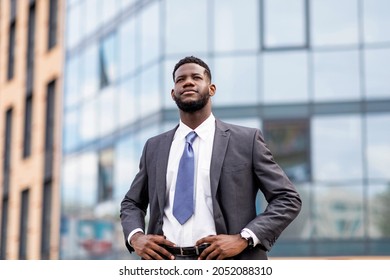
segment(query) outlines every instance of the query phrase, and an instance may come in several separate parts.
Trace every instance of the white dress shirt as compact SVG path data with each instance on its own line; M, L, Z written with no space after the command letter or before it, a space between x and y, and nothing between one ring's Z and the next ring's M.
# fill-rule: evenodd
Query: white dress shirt
M178 246L194 246L197 240L206 236L216 234L215 226L214 222L210 183L210 167L212 152L215 130L215 117L211 114L203 123L194 130L197 135L194 141L193 146L195 161L194 196L194 215L185 223L181 225L172 214L173 203L179 162L184 150L186 135L193 130L180 121L178 128L175 133L171 146L168 163L166 180L167 184L166 191L166 204L164 209L163 230L165 237L174 243Z

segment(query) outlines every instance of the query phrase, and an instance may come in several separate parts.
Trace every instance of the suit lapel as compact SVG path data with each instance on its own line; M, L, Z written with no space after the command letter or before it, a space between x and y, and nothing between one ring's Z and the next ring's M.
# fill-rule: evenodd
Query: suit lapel
M166 177L168 161L171 145L177 126L176 128L162 135L161 139L158 146L158 153L156 167L156 187L160 213L163 213L165 205L166 185Z
M217 233L227 233L226 225L224 221L222 212L218 202L217 195L218 186L224 160L229 140L230 135L229 128L223 123L216 119L216 127L212 154L210 170L210 184L212 196L213 204L213 208L216 227Z

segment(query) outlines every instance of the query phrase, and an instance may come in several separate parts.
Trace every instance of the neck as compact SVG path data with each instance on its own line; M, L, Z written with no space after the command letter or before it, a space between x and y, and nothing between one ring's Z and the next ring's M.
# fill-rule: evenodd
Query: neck
M189 127L194 130L195 129L207 119L211 114L211 109L207 110L201 110L194 112L190 113L186 112L180 110L180 118L183 123Z

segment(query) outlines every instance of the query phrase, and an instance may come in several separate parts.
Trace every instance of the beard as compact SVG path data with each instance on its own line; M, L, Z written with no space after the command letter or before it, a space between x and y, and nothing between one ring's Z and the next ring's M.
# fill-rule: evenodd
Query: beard
M200 94L201 98L199 100L187 102L183 102L179 97L174 96L174 100L176 103L179 109L185 112L190 113L198 111L204 108L208 102L209 98L210 98L209 94Z

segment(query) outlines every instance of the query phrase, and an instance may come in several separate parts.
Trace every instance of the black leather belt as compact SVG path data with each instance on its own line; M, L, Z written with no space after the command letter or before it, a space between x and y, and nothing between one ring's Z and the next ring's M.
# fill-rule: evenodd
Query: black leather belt
M176 256L199 256L206 248L210 246L210 244L206 243L198 246L184 247L178 247L164 246L165 249L172 254Z

